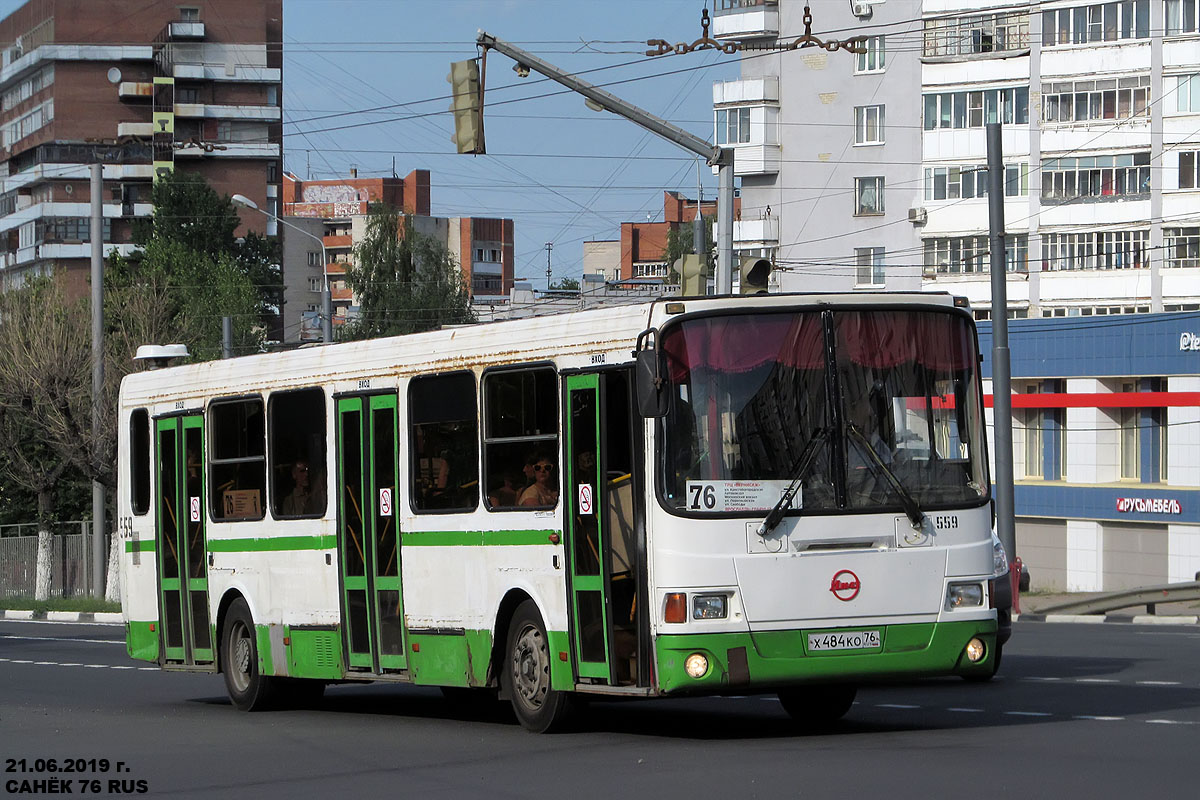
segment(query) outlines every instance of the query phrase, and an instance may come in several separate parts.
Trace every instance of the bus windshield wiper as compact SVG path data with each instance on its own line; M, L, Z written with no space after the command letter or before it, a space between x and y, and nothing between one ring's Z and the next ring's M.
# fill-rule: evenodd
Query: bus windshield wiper
M913 528L919 530L925 517L917 501L910 492L906 489L892 470L886 465L858 427L849 423L846 426L847 431L861 449L868 457L869 463L878 476L882 475L898 496Z
M819 451L819 445L824 442L826 435L825 429L821 428L814 432L791 472L792 478L787 488L780 499L764 519L757 530L759 537L765 537L779 524L793 499L816 456Z

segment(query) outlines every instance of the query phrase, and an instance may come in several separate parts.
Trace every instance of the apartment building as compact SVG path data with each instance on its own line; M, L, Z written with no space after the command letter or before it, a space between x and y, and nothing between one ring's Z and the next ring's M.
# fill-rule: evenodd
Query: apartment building
M435 217L430 214L430 171L415 170L405 177L361 177L352 169L348 178L303 180L289 173L284 173L282 212L287 224L283 233L283 270L285 278L284 340L288 341L320 340L321 295L327 282L330 287L335 328L353 314L357 302L345 278L346 266L355 263L354 248L364 238L371 204L384 203L411 217L415 231L440 241L456 260L476 302L487 303L509 295L514 281L514 222L510 219L467 217Z
M55 274L75 293L87 292L90 250L90 164L103 164L104 248L130 252L133 220L151 215L151 185L156 173L177 168L201 175L221 194L243 194L265 209L277 209L282 160L282 0L189 0L183 3L140 0L30 0L0 22L0 289L17 286L33 275ZM274 222L252 212L243 212L243 229L274 234Z

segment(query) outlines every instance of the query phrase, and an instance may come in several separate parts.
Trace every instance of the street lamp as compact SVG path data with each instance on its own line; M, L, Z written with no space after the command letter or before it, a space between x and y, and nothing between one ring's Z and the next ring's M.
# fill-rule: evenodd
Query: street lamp
M235 194L230 197L232 204L257 211L274 220L284 226L317 241L321 248L322 258L322 276L323 282L321 319L322 325L322 340L326 343L333 342L332 329L332 307L331 294L327 272L327 258L326 249L322 238L294 224L290 223L271 212L260 208L254 201L241 194Z

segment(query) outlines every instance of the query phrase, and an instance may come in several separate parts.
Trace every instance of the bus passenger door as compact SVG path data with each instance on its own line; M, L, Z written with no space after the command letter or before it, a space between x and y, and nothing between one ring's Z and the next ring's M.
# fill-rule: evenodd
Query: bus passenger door
M159 621L166 663L192 665L212 664L214 660L208 605L207 571L204 520L204 436L202 415L197 414L156 420L156 465L158 470L156 530L158 561Z
M346 663L351 670L377 673L406 669L398 526L395 505L397 494L397 399L395 394L348 396L338 399L338 478L338 547L340 567L343 633Z
M635 453L628 373L614 371L599 374L577 375L566 377L566 456L564 488L566 499L566 546L570 567L570 614L572 647L578 676L613 685L639 684L638 661L640 635L638 619L640 515L635 513Z

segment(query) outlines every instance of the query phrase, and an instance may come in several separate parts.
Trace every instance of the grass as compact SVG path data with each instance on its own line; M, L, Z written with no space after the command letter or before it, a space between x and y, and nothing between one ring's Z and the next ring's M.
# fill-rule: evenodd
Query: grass
M65 611L91 613L98 612L117 612L121 611L120 603L92 597L57 597L42 601L25 596L0 597L0 610L31 610L37 613L43 613L49 611Z

